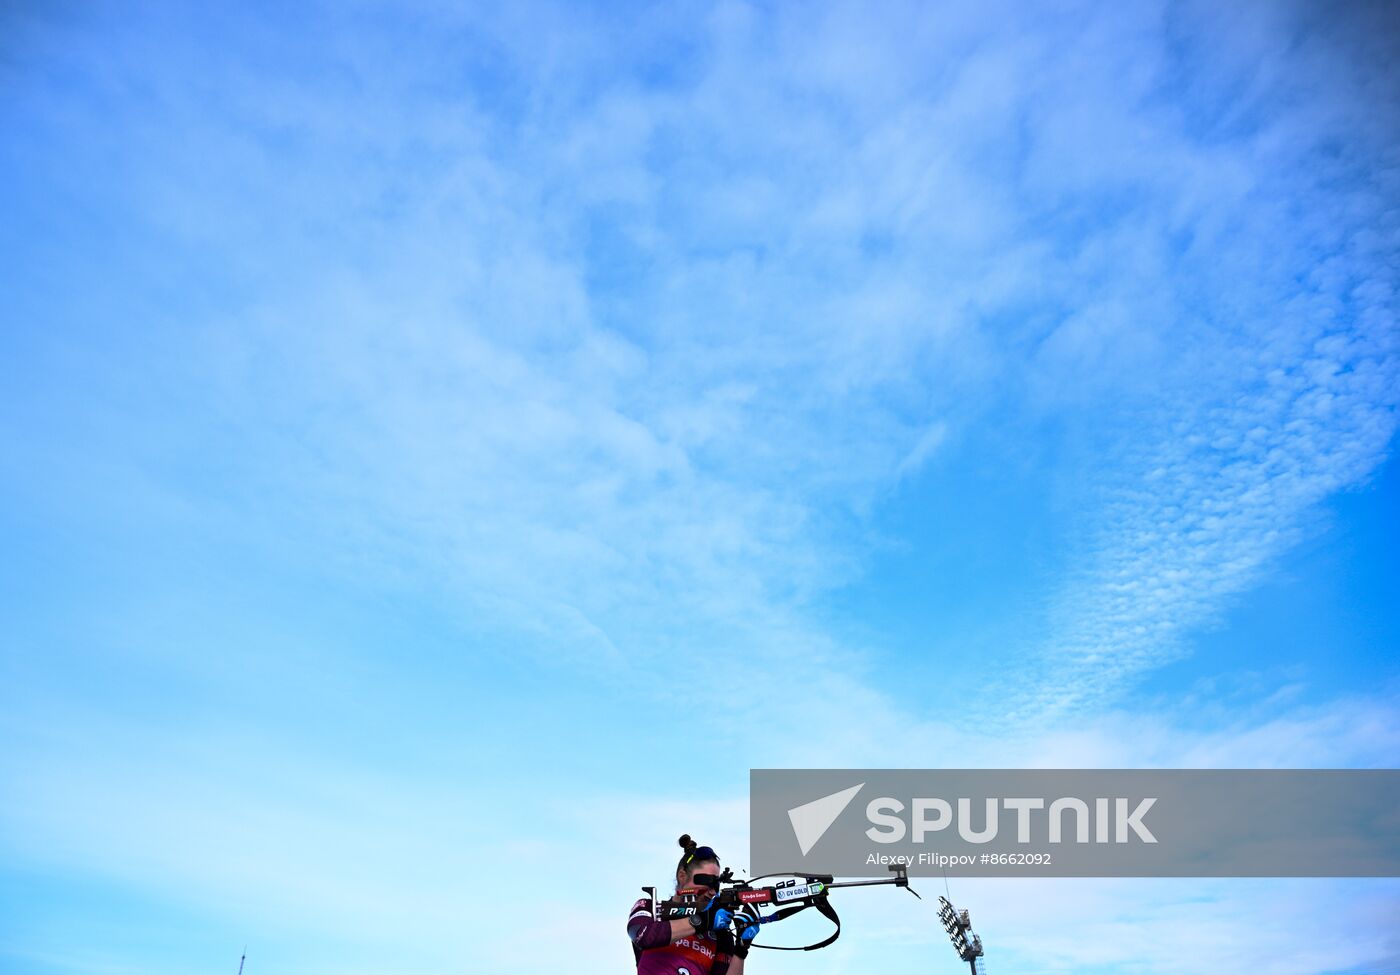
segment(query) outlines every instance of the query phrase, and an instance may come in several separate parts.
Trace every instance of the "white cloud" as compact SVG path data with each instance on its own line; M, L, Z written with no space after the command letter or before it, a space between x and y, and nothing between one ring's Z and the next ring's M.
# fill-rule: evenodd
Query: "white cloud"
M665 644L676 610L717 629L800 626L806 601L856 577L864 555L847 526L920 471L936 442L990 440L986 426L1068 418L1106 459L1074 473L1103 490L1084 511L1083 544L1045 632L1026 632L1024 650L1040 663L1017 705L1024 714L1092 704L1180 649L1182 636L1254 580L1320 500L1377 467L1394 428L1393 243L1370 229L1392 187L1371 166L1385 143L1354 128L1359 93L1395 95L1359 73L1313 88L1279 64L1339 64L1328 35L1280 53L1287 20L1269 11L1233 17L1244 55L1215 45L1210 12L1149 7L1084 19L1067 15L870 18L851 6L765 12L731 3L696 24L686 15L644 17L634 29L687 52L683 65L651 86L606 63L646 57L644 45L619 52L597 17L555 10L572 28L519 34L515 14L451 20L496 62L492 85L425 94L460 53L405 28L423 56L408 63L356 34L335 35L304 75L231 62L186 85L152 67L150 40L126 35L105 70L109 87L152 73L161 98L126 192L160 231L238 261L248 283L233 315L173 331L163 390L224 430L221 462L262 490L247 505L276 537L294 529L364 573L363 550L450 588L481 623L536 632L543 618L580 657Z

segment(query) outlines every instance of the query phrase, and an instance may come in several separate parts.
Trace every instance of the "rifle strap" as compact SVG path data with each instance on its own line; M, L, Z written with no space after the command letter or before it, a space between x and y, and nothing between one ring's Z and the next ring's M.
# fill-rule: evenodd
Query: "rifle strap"
M815 950L829 945L835 942L840 934L841 925L839 917L834 907L826 897L821 897L816 901L814 907L834 924L834 931L828 938L818 943L809 946L804 950Z
M841 926L839 916L829 900L823 895L800 905L784 908L774 913L770 920L775 921L785 919L811 907L815 907L834 924L835 931L824 940L805 946L777 946L756 944L752 947L771 950L806 951L816 950L830 945L839 938Z

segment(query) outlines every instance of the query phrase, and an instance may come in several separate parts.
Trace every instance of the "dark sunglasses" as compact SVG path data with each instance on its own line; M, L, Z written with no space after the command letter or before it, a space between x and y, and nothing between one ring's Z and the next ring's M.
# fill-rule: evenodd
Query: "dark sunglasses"
M701 886L717 891L720 886L720 877L716 875L696 874L691 878L691 882L696 886Z

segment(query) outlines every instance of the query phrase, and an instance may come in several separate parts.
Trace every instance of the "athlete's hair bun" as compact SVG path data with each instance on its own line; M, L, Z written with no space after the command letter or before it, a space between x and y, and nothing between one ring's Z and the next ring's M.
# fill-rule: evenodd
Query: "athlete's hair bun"
M687 852L691 851L697 847L697 844L693 840L689 834L684 834L679 838L678 842L681 848Z

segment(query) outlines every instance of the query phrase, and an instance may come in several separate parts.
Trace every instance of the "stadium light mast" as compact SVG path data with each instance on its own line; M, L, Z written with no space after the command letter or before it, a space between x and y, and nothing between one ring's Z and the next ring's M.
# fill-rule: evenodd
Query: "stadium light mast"
M960 959L968 963L973 975L984 975L984 969L981 962L984 952L980 937L972 929L968 910L959 911L946 897L940 896L938 914Z

